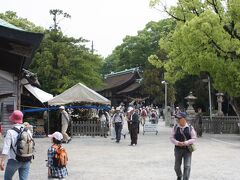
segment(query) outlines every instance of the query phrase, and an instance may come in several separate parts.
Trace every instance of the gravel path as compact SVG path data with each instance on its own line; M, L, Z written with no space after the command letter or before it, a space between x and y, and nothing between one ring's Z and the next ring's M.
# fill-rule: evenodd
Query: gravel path
M172 180L176 179L175 173L173 168L174 164L173 146L169 140L170 128L164 126L164 122L160 121L159 124L159 132L157 136L155 133L146 133L142 136L142 128L139 137L138 146L127 146L130 142L129 135L118 144L109 138L95 137L75 137L70 144L66 144L64 145L69 154L69 162L68 166L69 174L68 180ZM240 158L239 154L240 146L240 135L225 135L203 134L203 137L197 139L197 151L194 152L192 162L192 166L191 179L196 180L240 180ZM46 153L47 149L50 145L50 139L46 138L35 139L36 143L36 157L31 166L30 180L47 180L47 169L45 165ZM0 179L3 179L3 173L1 170L0 175ZM18 180L17 176L12 180Z

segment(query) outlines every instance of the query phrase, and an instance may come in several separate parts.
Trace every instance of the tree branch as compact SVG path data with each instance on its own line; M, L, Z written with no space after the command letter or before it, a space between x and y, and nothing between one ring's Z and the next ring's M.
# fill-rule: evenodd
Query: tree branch
M166 6L164 6L164 10L167 14L173 18L178 21L186 22L185 16L184 15L184 19L181 19L177 17L172 14L167 10Z
M213 46L219 53L223 53L226 54L225 58L229 58L229 56L232 60L240 58L240 55L236 55L238 54L234 51L225 51L220 47L221 46L217 44L210 36L205 33L205 34L209 39L209 44L213 45Z
M220 14L218 9L216 0L211 0L213 1L206 0L207 2L208 3L212 6L215 13L218 14L218 15L220 19L221 22L222 20L222 18Z

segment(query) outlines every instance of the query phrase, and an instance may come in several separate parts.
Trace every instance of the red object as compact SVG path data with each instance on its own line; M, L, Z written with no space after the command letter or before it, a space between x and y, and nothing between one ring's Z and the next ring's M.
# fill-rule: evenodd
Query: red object
M1 123L0 126L0 133L3 133L3 129Z
M23 123L23 113L21 111L17 110L15 110L11 115L9 118L13 123L19 123L19 124Z

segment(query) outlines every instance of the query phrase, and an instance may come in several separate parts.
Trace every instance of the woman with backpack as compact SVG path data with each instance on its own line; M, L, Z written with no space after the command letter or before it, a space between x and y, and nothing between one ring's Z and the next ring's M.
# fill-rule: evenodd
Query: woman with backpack
M4 178L4 180L8 180L12 178L17 170L18 171L20 180L24 180L28 179L29 172L30 168L30 163L33 156L33 149L34 143L33 141L31 132L27 129L25 127L22 123L23 123L23 114L20 110L16 110L10 115L9 119L12 125L12 128L8 130L4 139L4 141L2 153L2 158L0 164L0 168L1 170L5 170ZM5 166L4 161L8 158L7 164L5 169Z
M48 172L48 179L59 179L63 180L64 179L68 176L68 172L66 167L68 159L66 151L62 146L63 135L59 132L56 132L51 135L48 135L48 137L52 138L52 145L48 150L48 158L47 162Z

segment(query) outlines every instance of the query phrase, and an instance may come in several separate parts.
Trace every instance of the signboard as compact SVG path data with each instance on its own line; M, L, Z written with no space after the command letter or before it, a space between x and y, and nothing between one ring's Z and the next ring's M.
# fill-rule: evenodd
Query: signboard
M145 123L147 124L144 124L143 130L143 134L146 132L156 132L156 135L158 133L157 126L157 124Z

